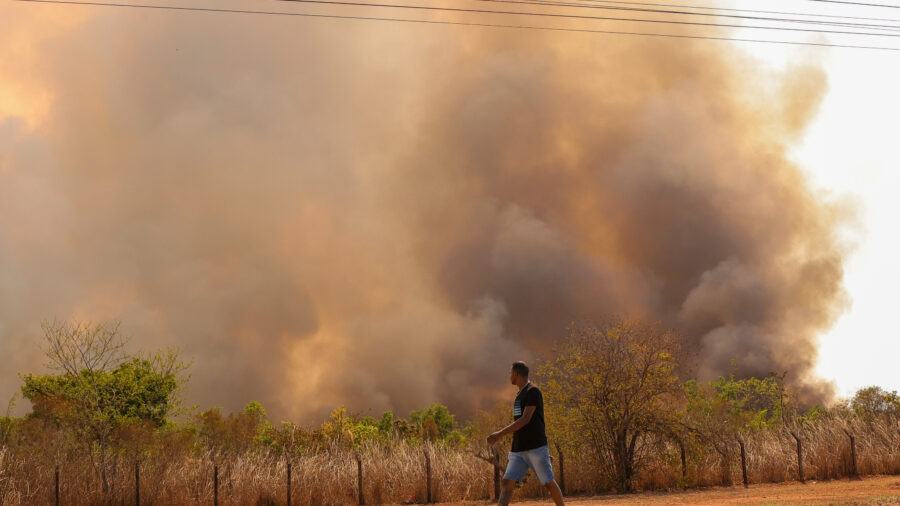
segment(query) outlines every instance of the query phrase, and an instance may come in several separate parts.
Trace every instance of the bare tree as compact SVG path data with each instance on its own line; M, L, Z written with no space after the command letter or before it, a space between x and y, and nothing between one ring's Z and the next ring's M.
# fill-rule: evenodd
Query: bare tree
M46 354L50 362L49 367L60 372L77 376L84 371L92 372L107 371L121 363L126 357L124 347L128 338L119 334L120 322L116 321L93 324L86 322L70 322L54 320L52 322L46 321L41 324L47 345Z

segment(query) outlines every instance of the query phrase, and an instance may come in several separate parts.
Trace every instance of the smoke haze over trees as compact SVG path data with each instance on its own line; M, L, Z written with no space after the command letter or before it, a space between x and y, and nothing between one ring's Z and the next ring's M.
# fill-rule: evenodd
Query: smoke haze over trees
M836 231L851 218L848 210L823 202L788 154L815 113L827 85L821 68L805 65L778 74L722 44L462 28L311 22L289 18L198 15L4 4L0 14L0 210L0 352L5 358L0 393L6 399L19 388L18 371L34 371L41 364L40 321L47 319L120 320L138 348L178 347L195 362L187 401L235 410L257 398L275 419L320 420L338 404L360 412L404 411L438 402L465 416L503 396L508 362L547 353L572 319L623 314L677 328L705 380L730 372L732 358L739 358L739 374L760 376L785 371L802 398L827 399L831 387L813 377L817 334L828 328L847 303L842 286L844 250Z

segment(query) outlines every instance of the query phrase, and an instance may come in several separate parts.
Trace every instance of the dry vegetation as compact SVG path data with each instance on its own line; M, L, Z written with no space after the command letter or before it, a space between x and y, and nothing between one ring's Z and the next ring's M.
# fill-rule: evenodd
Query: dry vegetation
M53 504L58 468L60 504L133 505L139 472L141 504L211 504L217 492L219 505L285 504L290 463L293 504L354 504L358 502L358 464L362 470L362 494L366 504L427 502L426 459L431 461L431 500L435 502L486 501L493 495L497 469L505 466L505 455L499 455L499 467L492 466L484 438L511 418L505 403L461 426L443 405L412 411L406 420L386 411L380 419L350 414L340 407L319 427L308 429L289 423L271 425L262 406L252 401L242 412L225 415L215 408L175 421L179 360L171 353L150 360L124 356L102 368L67 362L59 374L24 375L23 393L34 409L27 417L0 417L0 505ZM581 327L553 361L541 367L554 466L568 494L585 496L616 491L671 491L737 483L743 480L739 440L746 450L747 479L751 485L799 480L797 438L803 443L803 478L819 481L862 475L900 475L900 395L874 387L861 390L850 401L801 413L779 378L721 378L710 383L682 382L676 376L677 351L673 334L647 326L622 323L606 327ZM91 354L70 352L69 347L117 351L122 341L102 328L70 326L55 329L59 362ZM516 498L544 498L545 490L530 476L519 488Z
M492 478L489 465L474 458L470 453L425 443L415 446L400 442L393 446L370 444L353 451L336 449L319 453L301 453L292 457L292 501L296 504L355 504L357 500L357 454L361 457L364 481L363 493L367 503L424 503L426 498L424 451L429 451L433 464L432 499L442 502L490 498ZM141 504L212 504L214 491L214 466L218 466L219 488L219 504L284 504L286 495L287 458L255 451L227 457L169 450L163 453L143 458L140 464ZM89 460L72 455L60 464L61 504L132 504L134 500L134 458L116 458L110 469L110 490L104 494ZM54 491L54 463L33 455L18 454L7 448L0 452L0 505L24 505L52 503Z
M432 500L442 502L486 500L492 495L492 467L474 456L470 449L435 443L396 440L389 444L370 442L353 449L334 446L313 452L300 449L292 457L292 497L295 504L355 504L357 500L357 474L355 454L362 460L365 500L369 503L426 502L425 451L432 458ZM240 453L199 451L184 434L174 434L153 443L140 454L141 503L146 504L212 504L214 465L219 467L219 504L285 504L288 455L251 446ZM124 449L113 456L109 473L110 491L103 493L95 468L84 453L57 451L65 441L45 442L39 447L28 445L0 450L0 505L52 504L55 463L60 462L61 504L132 504L134 499L134 456ZM805 474L808 480L830 480L852 476L848 431L856 436L859 472L864 475L900 473L900 422L886 418L867 420L849 417L830 417L807 425L803 433ZM666 444L655 445L649 464L636 476L636 490L672 490L688 486L709 486L721 483L722 466L717 454L696 447L688 457L687 480L682 479L677 446ZM795 441L785 430L762 431L746 439L750 483L784 482L797 479ZM587 495L599 492L600 472L587 454L570 451L565 456L565 479L569 494ZM517 491L518 498L541 498L545 492L532 477ZM741 476L737 458L729 466L734 476ZM559 473L557 457L554 463Z

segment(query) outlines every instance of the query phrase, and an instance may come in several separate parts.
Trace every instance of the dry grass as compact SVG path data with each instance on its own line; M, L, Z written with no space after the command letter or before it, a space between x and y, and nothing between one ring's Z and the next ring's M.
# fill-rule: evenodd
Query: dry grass
M439 502L485 501L492 493L492 467L469 452L445 446L398 441L392 444L368 443L354 451L335 447L314 452L301 450L292 456L293 504L355 504L357 500L356 451L362 460L365 500L371 504L385 503L424 502L426 497L424 450L432 455L433 483L432 499ZM198 451L195 441L164 440L155 442L152 450L145 450L140 464L142 504L212 504L214 467L218 467L220 505L285 504L287 457L255 447L229 455ZM105 494L89 457L82 452L58 450L69 447L57 441L42 441L11 448L0 448L0 505L52 504L55 462L60 462L61 499L63 504L133 504L134 493L134 454L124 450L112 457L109 474L110 490ZM835 417L803 428L805 474L808 480L833 480L851 475L849 440L845 430L856 436L859 472L864 475L900 475L900 423L895 419L864 420L859 418ZM723 466L720 456L700 446L689 451L687 479L682 481L679 456L676 447L662 440L648 447L643 469L636 478L636 488L643 490L677 490L687 486L708 486L720 484ZM746 437L750 483L787 482L797 478L795 441L786 430L763 431ZM574 452L565 456L567 492L589 494L606 491L590 455ZM546 498L545 490L530 476L517 492L519 498ZM740 482L740 469L735 443L735 456L728 467L734 480Z
M367 444L355 451L334 449L320 453L299 454L292 459L292 497L295 504L355 504L357 500L357 451L361 459L364 482L363 492L366 502L374 504L411 502L422 503L426 499L425 451L430 452L432 465L432 500L445 502L489 498L492 489L491 466L466 452L428 444L413 446L403 441L391 446ZM286 495L287 459L263 452L248 452L240 455L220 456L205 454L198 456L182 455L178 458L141 460L140 471L142 504L211 504L214 492L214 469L218 468L219 488L219 505L284 504ZM87 458L73 458L60 465L61 499L62 504L132 504L134 496L134 459L119 456L111 465L109 474L110 490L104 495L97 477ZM53 496L54 464L2 449L0 453L0 505L25 505L50 503Z

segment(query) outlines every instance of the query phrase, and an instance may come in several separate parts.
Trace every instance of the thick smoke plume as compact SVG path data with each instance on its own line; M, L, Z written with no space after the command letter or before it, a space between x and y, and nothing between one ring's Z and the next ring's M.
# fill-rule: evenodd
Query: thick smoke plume
M260 400L274 417L315 422L336 405L376 413L442 402L463 413L491 403L504 388L508 362L545 355L573 319L627 315L674 325L685 335L702 377L730 372L734 358L742 375L785 371L807 399L827 398L831 388L813 376L817 335L829 327L846 303L842 285L843 248L835 236L847 213L822 202L789 156L789 146L800 138L826 88L824 73L815 66L772 72L723 43L446 27L6 3L0 10L0 350L4 360L0 393L8 398L19 386L18 372L41 370L40 323L43 319L120 319L137 349L177 346L193 361L190 401L236 409L251 400Z

